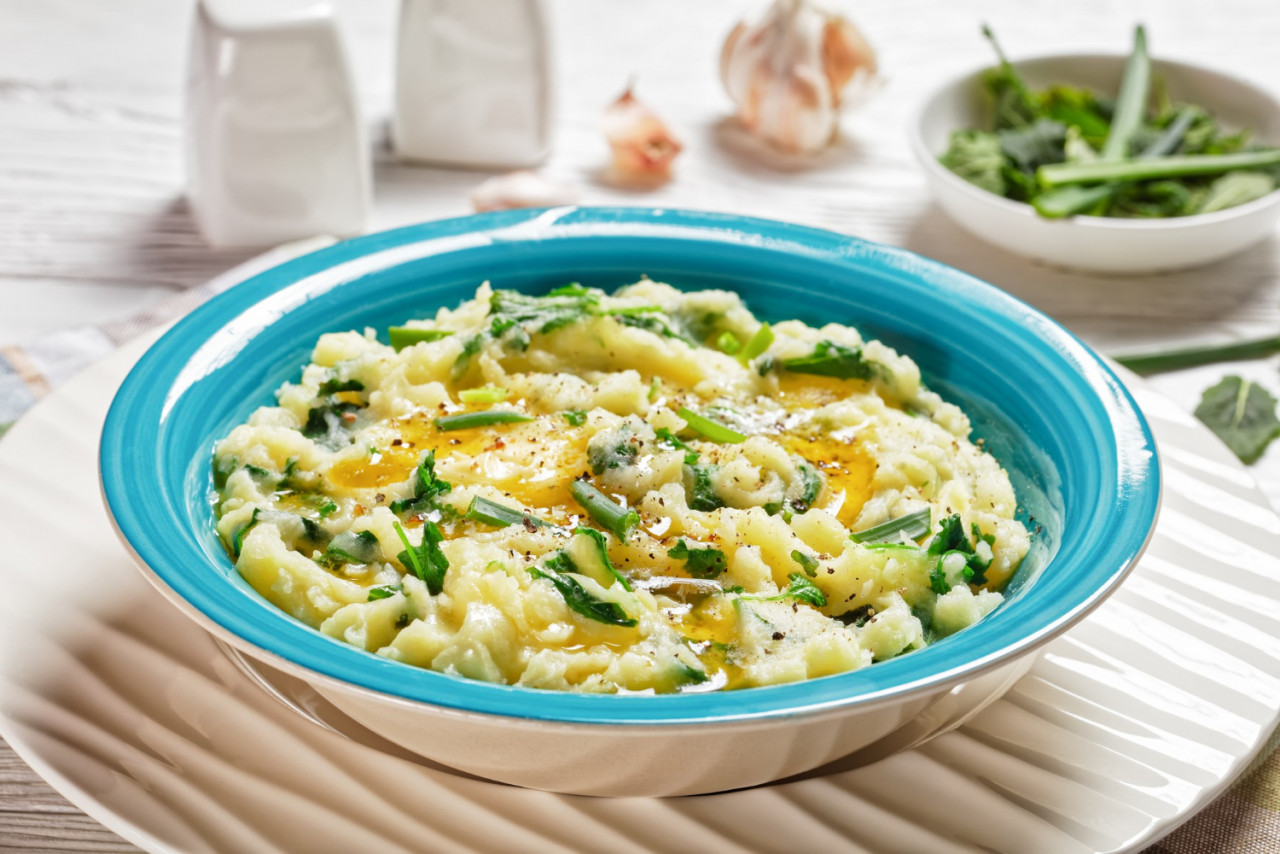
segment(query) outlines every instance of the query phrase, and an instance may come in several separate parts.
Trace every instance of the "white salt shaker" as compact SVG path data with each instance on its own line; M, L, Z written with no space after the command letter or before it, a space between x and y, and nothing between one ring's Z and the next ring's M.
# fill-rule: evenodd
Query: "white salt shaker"
M515 168L536 165L550 153L554 87L547 7L544 0L402 0L398 35L395 106L392 123L392 142L402 159L475 167Z
M197 5L190 46L185 126L188 200L204 239L214 246L266 246L320 234L348 236L363 232L368 217L371 170L368 144L348 66L330 4L321 0L200 0Z

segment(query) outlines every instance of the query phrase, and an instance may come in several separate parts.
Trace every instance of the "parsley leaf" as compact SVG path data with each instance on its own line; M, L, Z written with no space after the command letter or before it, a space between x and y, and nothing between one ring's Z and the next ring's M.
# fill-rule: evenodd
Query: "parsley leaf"
M431 595L439 595L443 588L444 577L449 567L449 562L439 545L443 540L443 536L438 527L429 520L424 520L423 537L420 546L413 546L399 522L392 523L405 549L396 556L398 561L425 583Z

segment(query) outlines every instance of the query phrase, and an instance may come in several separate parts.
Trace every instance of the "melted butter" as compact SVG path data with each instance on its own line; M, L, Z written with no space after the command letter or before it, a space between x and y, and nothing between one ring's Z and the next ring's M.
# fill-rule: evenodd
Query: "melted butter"
M778 377L778 399L787 409L818 408L845 399L853 394L865 391L870 387L866 382L857 380L845 380L837 378L783 371Z
M681 632L693 642L710 642L708 649L698 655L706 670L711 681L724 680L723 689L746 687L747 683L745 675L740 666L728 661L728 649L736 639L736 617L732 608L717 607L716 597L710 597L688 611L678 625Z
M437 471L449 470L443 478L452 482L493 485L530 510L562 508L569 510L577 507L568 489L570 482L586 468L586 437L583 431L554 423L555 416L545 416L532 422L495 425L466 430L439 431L431 419L421 416L394 422L403 444L381 449L375 456L336 463L327 474L328 480L338 489L377 489L405 482L424 453L435 450ZM461 455L471 459L463 475L458 470L467 461L454 459Z
M849 526L855 521L863 506L872 496L872 481L878 465L857 438L836 438L828 433L809 437L787 436L783 438L784 446L813 465L825 475L826 485L816 506L835 515L843 525Z

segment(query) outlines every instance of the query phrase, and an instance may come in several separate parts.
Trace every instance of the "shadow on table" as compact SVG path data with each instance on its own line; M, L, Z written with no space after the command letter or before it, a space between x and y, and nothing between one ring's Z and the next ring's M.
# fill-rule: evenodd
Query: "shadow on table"
M907 249L965 271L995 285L1028 302L1078 332L1088 333L1094 325L1104 324L1111 328L1129 323L1135 328L1158 326L1161 335L1188 337L1204 333L1215 325L1239 317L1253 306L1270 306L1273 273L1280 245L1275 239L1258 244L1225 261L1189 270L1132 276L1115 276L1076 272L1045 265L986 244L957 226L937 205L929 205L911 225L902 243Z
M258 254L267 247L214 248L208 245L200 235L185 196L177 195L170 199L148 219L144 219L131 233L122 234L117 242L123 267L141 279L179 289L186 289L200 285L230 268Z

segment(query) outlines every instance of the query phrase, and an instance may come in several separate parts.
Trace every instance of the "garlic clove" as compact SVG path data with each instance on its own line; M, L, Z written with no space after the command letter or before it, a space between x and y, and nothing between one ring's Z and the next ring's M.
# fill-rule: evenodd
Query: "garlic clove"
M673 162L682 149L682 145L658 115L633 95L632 87L628 86L627 90L602 113L600 127L612 151L612 171L615 178L625 184L647 184L660 183L669 179Z
M721 52L721 81L737 106L739 120L748 129L781 150L791 152L814 152L826 146L836 135L840 108L866 100L878 87L877 65L874 50L848 19L815 8L805 0L777 0L757 23L739 22L727 36Z
M575 204L579 199L579 192L575 187L552 181L535 172L524 169L489 178L476 187L469 196L475 211L480 212L517 208L548 207Z

